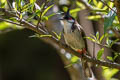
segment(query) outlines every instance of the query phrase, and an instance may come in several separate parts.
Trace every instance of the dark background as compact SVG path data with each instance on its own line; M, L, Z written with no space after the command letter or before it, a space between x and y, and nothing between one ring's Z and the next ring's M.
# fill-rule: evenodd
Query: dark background
M47 44L41 40L37 38L30 38L28 37L34 35L34 31L33 33L32 31L25 29L21 30L16 30L5 33L0 34L0 80L70 80L69 74L68 73L64 67L64 65L57 52L53 47L48 44Z

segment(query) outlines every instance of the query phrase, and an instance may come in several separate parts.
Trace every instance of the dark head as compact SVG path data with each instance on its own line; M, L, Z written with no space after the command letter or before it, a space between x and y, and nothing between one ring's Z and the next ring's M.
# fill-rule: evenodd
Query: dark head
M59 20L66 20L71 23L72 23L76 20L70 15L70 10L69 8L65 14L65 16L61 19Z

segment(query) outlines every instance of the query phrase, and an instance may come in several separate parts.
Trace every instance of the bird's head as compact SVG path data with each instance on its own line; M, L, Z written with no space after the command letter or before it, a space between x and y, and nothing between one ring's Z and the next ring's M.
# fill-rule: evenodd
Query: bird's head
M63 18L60 19L60 20L69 22L70 23L74 23L75 21L75 20L70 14L70 9L68 9Z

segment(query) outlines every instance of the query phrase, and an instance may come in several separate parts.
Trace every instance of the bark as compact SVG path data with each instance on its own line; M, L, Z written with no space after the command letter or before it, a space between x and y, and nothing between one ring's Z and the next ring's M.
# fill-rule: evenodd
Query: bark
M86 36L89 36L90 38L90 35L94 35L95 34L94 29L92 22L92 21L86 19L88 15L89 16L90 15L89 10L84 10L80 11L79 15L80 23L82 26L85 32ZM87 43L88 51L93 58L95 58L97 54L98 50L100 50L100 46L95 44L89 40L87 40ZM99 67L92 66L92 69L94 74L96 78L96 79L101 80L105 80L103 76L102 75L102 69L103 68ZM99 70L99 74L98 72ZM95 45L95 46L94 47L94 45Z

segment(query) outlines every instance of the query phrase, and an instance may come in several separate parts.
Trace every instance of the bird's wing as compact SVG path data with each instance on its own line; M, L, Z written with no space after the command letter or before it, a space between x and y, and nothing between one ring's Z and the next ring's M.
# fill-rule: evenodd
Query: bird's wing
M75 22L74 26L78 31L79 29L79 31L82 36L85 43L85 47L87 50L87 44L85 36L86 38L86 36L84 31L82 27L83 26L81 26L76 22Z

